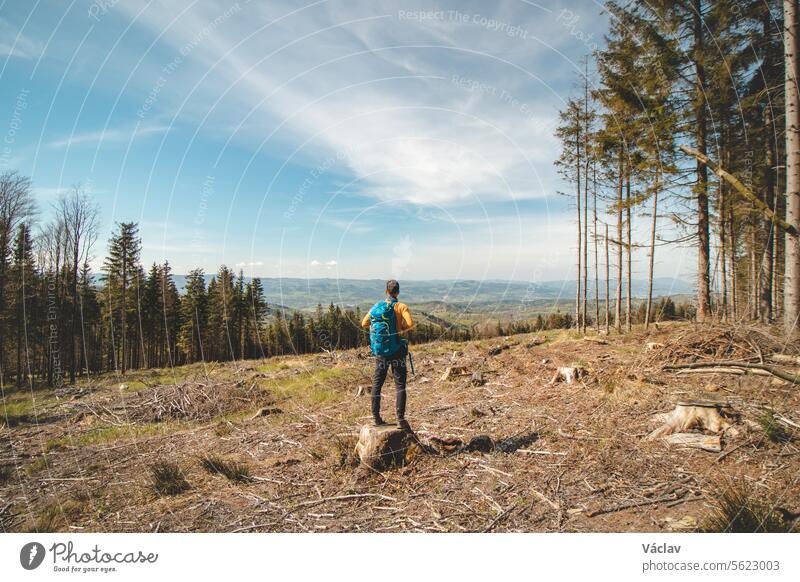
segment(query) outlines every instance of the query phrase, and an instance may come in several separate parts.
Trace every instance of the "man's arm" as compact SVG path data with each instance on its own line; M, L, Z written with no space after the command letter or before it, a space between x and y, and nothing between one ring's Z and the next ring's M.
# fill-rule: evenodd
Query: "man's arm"
M395 311L397 318L398 333L402 333L411 329L414 325L410 310L408 308L405 304L397 303L395 306Z
M361 322L361 327L365 329L369 329L370 327L370 323L369 312L366 313Z

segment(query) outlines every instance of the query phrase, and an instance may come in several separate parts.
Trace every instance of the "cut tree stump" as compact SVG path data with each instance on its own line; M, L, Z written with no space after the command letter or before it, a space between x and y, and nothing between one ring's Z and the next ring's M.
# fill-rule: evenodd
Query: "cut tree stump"
M584 369L577 367L559 367L550 383L553 384L562 381L569 384L581 379L586 373Z
M653 351L661 349L665 347L666 346L662 343L654 342L647 342L646 345L646 351Z
M467 370L465 366L450 366L452 367L447 367L441 378L442 381L449 381L459 376L465 375L467 374Z
M651 440L679 433L685 433L690 430L708 431L714 433L721 433L732 425L720 414L720 408L724 405L718 402L704 401L679 401L672 413L668 415L663 425L649 434L646 440Z
M482 386L487 383L484 377L482 373L477 371L472 374L470 382L472 386Z
M378 471L382 471L394 466L398 467L405 464L407 453L414 443L413 433L399 428L395 425L383 425L379 426L365 425L360 432L356 450L362 464Z

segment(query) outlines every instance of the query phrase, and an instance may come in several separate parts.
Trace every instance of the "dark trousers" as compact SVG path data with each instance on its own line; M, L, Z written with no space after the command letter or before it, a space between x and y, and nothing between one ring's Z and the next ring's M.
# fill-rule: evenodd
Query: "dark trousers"
M372 393L372 415L376 421L380 416L381 390L385 381L389 368L391 367L396 390L396 412L398 421L404 419L406 403L406 391L407 371L406 362L407 348L402 345L398 352L391 356L386 357L376 356L376 362L373 380Z

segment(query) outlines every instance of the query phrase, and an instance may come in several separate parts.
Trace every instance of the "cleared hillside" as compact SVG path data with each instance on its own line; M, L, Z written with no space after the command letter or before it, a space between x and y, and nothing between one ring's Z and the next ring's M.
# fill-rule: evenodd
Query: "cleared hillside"
M352 451L359 427L369 419L369 397L357 393L370 382L372 361L361 351L223 364L202 364L99 379L60 391L5 392L5 425L0 433L0 531L661 531L703 525L720 498L720 491L744 491L755 506L773 508L782 526L797 529L800 493L800 433L791 425L800 419L800 390L770 375L727 373L677 373L664 365L719 360L756 361L781 348L767 330L711 328L677 324L656 330L589 340L562 331L467 343L436 343L414 347L416 377L410 377L408 418L423 443L440 443L438 455L418 451L406 466L377 473L359 465ZM645 438L659 423L654 415L671 411L679 400L719 401L732 427L721 436L722 452L685 448ZM485 434L494 442L490 452L445 451L447 443L464 443ZM550 383L557 367L571 365L587 370L581 382ZM393 417L393 387L387 382L383 407L388 420ZM464 366L446 381L442 374L452 366Z

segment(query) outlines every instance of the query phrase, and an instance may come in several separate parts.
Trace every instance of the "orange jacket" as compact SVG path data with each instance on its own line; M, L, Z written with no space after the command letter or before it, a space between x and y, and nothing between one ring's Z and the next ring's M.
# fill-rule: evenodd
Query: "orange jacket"
M410 311L405 303L396 302L394 306L394 310L396 317L398 333L402 333L412 328L414 324ZM361 327L367 329L371 328L370 327L369 311L361 321Z

